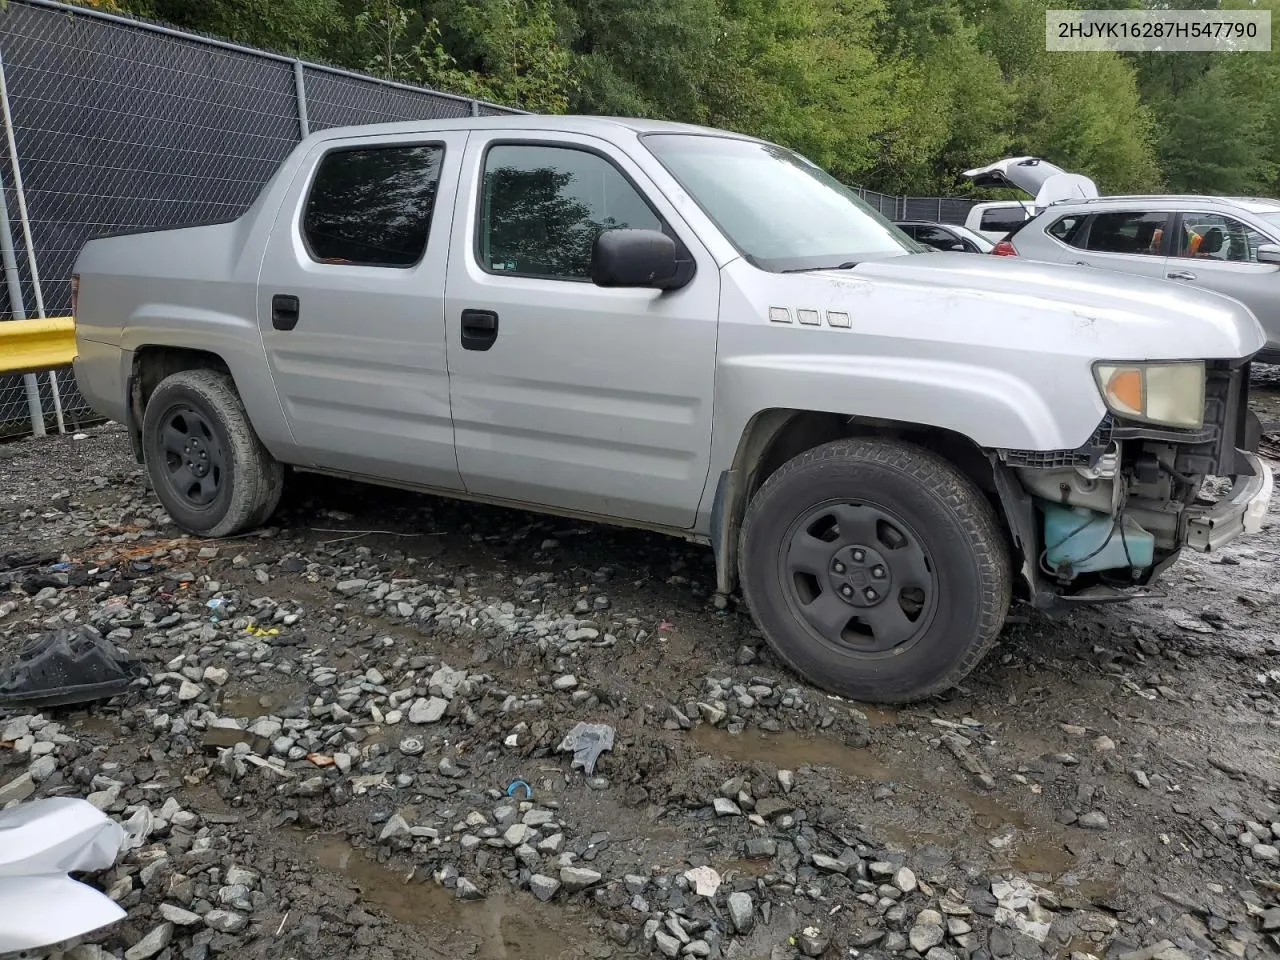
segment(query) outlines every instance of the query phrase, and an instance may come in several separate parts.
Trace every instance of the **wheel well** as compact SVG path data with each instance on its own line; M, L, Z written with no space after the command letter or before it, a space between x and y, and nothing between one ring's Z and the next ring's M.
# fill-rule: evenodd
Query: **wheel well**
M861 418L825 412L776 409L762 412L752 419L737 448L723 510L724 521L716 548L720 563L719 590L731 592L737 581L737 535L752 497L773 473L792 458L826 442L854 437L879 437L917 444L943 457L975 483L991 503L1014 556L1016 544L996 486L991 461L972 440L956 432L932 426L898 421Z
M216 354L207 351L159 345L145 345L134 352L129 389L129 419L128 428L135 457L142 463L141 428L145 407L156 387L167 377L182 370L211 369L230 375L230 371L224 360Z

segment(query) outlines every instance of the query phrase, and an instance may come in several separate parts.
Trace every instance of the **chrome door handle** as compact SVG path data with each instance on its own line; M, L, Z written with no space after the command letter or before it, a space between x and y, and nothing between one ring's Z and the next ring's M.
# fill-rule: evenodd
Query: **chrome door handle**
M1173 271L1166 274L1168 279L1195 281L1196 277L1196 274L1188 271Z

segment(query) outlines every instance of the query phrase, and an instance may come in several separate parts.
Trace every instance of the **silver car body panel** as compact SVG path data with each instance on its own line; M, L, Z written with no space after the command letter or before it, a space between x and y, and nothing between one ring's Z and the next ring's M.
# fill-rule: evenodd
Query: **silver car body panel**
M953 253L905 254L844 269L780 275L752 267L646 148L638 134L655 130L734 136L679 124L597 118L524 116L340 128L313 134L286 160L249 210L235 223L93 240L80 253L79 378L94 406L122 420L132 352L152 343L204 350L224 358L267 449L284 462L323 470L707 536L719 477L730 467L747 426L769 410L813 410L947 428L986 448L1056 451L1085 443L1106 412L1090 369L1096 360L1243 358L1263 346L1263 333L1249 310L1233 299L1158 281L1018 260ZM494 138L590 145L626 171L689 249L698 266L693 283L666 293L487 274L472 257L477 184L484 145ZM447 155L426 255L419 269L394 279L303 262L297 245L299 203L319 156L330 145L400 139L445 142ZM502 318L496 346L487 352L460 350L460 311L492 309ZM300 296L303 317L294 331L274 331L268 317L274 292Z

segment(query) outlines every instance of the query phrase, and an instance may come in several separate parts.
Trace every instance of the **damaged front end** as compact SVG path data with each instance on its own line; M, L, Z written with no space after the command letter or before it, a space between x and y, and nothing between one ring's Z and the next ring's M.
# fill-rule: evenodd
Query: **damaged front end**
M1269 505L1273 485L1271 470L1256 454L1261 433L1259 420L1248 408L1249 361L1238 360L1176 365L1099 365L1099 384L1111 410L1087 443L1074 450L1048 451L998 450L992 456L998 491L1023 561L1023 572L1033 605L1050 612L1086 602L1133 599L1175 561L1184 547L1209 553L1240 535L1260 530ZM1180 411L1160 393L1161 384L1181 375L1190 383L1192 369L1204 387L1191 398L1182 390Z

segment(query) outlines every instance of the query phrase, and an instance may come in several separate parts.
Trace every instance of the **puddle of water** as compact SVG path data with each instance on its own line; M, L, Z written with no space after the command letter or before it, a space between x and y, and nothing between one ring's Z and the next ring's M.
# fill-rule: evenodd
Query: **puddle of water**
M292 703L300 694L298 690L288 686L261 692L245 693L225 693L221 701L221 711L225 716L241 719L254 719L271 715Z
M702 750L740 762L764 762L791 769L806 765L829 767L856 778L872 781L897 781L955 801L972 811L971 821L964 829L974 843L981 843L995 863L1006 864L1022 871L1057 876L1074 867L1076 860L1053 831L1041 833L1031 823L1026 814L991 797L963 788L921 779L916 773L905 769L893 769L876 758L869 749L850 747L830 738L802 736L791 731L768 735L752 731L737 735L703 724L688 732L690 737ZM957 838L928 832L878 825L895 842L912 848L932 844L950 850ZM992 851L985 841L1009 826L1017 831L1008 849Z
M567 911L542 904L532 898L494 891L481 901L459 902L453 892L429 879L404 882L404 874L375 862L341 838L321 835L303 846L318 867L353 881L359 888L365 905L380 909L393 919L426 928L442 940L463 938L469 945L439 943L440 948L478 960L525 960L536 957L548 960L578 960L589 955L590 936L563 923Z
M87 733L99 733L118 734L120 729L120 718L116 716L97 714L89 714L82 717L73 719L71 723L74 729Z
M888 766L876 759L868 749L850 747L831 739L819 737L806 737L793 732L763 734L752 731L734 735L720 728L702 724L689 731L689 736L701 749L740 762L766 762L789 770L804 766L827 766L861 779L883 781L894 779Z

